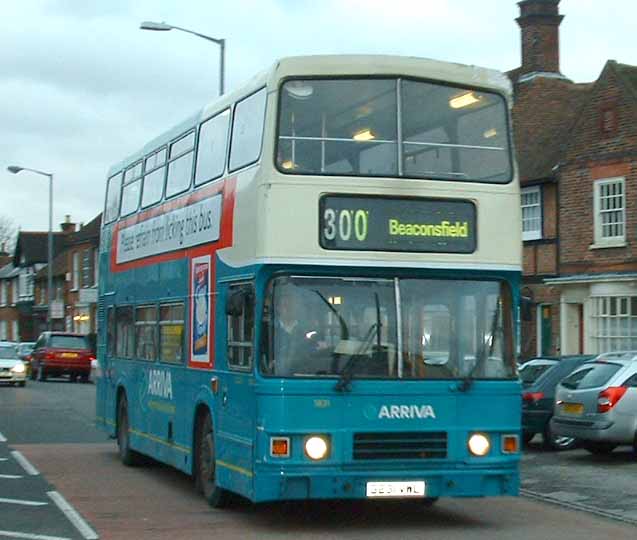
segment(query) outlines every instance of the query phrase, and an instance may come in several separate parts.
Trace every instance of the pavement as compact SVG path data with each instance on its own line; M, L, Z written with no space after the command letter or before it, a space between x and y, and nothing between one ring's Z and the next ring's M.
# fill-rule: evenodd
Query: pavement
M564 452L555 452L545 451L535 442L525 451L522 461L522 495L637 525L637 456L630 446L620 447L606 456L595 456L582 449L576 449Z

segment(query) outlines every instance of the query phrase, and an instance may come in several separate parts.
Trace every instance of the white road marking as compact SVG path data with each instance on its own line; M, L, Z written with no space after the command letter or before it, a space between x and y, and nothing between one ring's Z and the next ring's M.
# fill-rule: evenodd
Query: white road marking
M18 505L33 506L43 506L49 503L45 502L32 501L16 499L0 498L0 503L14 504Z
M5 436L0 432L0 442L6 442L7 440Z
M38 475L40 474L38 470L18 451L12 451L11 454L16 461L20 464L27 474L32 475Z
M0 474L0 479L19 479L24 477L21 475L16 475Z
M49 491L47 494L78 530L86 540L97 540L100 538L97 534L80 515L64 498L58 491Z
M20 539L35 540L72 540L66 537L61 537L45 535L24 533L21 532L7 531L0 530L0 537L7 537Z

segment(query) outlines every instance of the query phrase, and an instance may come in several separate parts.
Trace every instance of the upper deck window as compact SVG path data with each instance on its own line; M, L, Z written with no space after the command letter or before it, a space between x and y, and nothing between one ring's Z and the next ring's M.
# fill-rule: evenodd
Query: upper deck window
M122 192L121 216L125 216L134 212L138 209L139 205L141 190L142 161L139 161L126 170L124 177L124 186Z
M257 161L260 157L267 94L265 87L236 104L231 139L231 149L229 167L231 171L239 169Z
M321 80L289 80L282 85L278 134L277 167L283 172L292 174L415 177L438 179L506 183L512 175L505 100L498 94L433 83L399 79L343 79Z
M196 164L195 185L200 185L213 179L218 178L222 175L225 169L226 156L228 143L228 130L230 115L229 109L226 110L214 117L207 120L201 125L198 146Z
M121 172L109 178L108 182L104 220L105 224L110 223L118 217L119 211L121 191L122 181L123 174Z
M186 190L190 187L193 165L193 161L195 136L194 131L174 142L170 146L168 171L166 187L166 197L173 196Z

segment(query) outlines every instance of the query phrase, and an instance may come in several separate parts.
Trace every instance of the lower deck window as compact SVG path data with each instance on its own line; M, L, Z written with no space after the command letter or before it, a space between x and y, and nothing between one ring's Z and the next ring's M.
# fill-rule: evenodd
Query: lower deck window
M184 319L184 303L178 303L160 306L160 321L159 325L160 341L160 360L164 362L180 364L183 360Z

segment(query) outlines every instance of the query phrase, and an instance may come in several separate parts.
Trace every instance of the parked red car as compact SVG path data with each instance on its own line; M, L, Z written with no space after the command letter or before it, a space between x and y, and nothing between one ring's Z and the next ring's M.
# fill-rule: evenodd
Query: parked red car
M70 375L71 382L75 382L79 376L83 382L89 382L91 363L95 356L89 345L86 335L63 332L43 332L36 342L32 355L32 365L31 378L43 381L52 376Z

